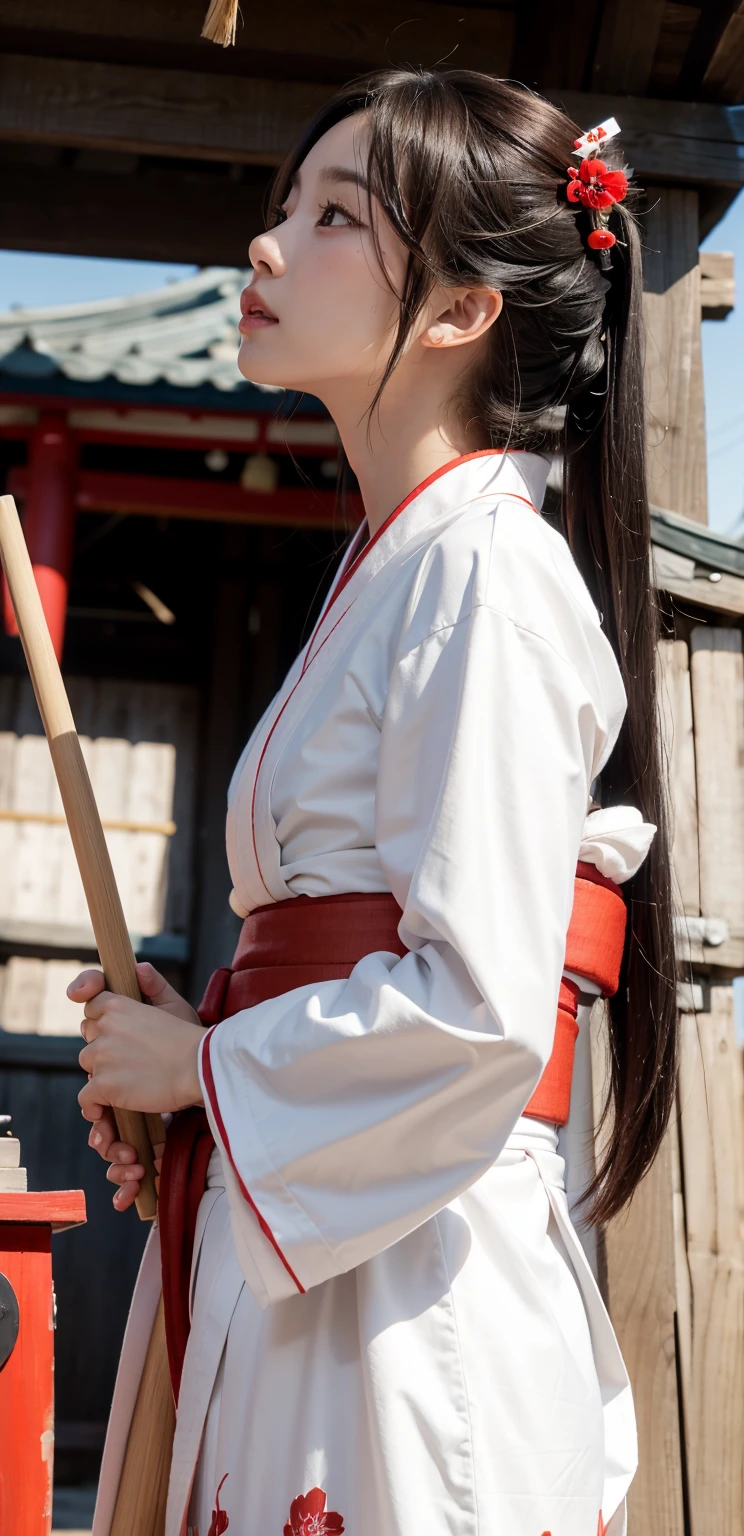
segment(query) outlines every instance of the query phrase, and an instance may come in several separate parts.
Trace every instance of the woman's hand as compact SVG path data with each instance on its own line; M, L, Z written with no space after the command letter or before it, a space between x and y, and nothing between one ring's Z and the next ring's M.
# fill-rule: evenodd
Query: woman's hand
M148 1112L163 1112L203 1103L197 1068L199 1043L205 1031L192 1009L148 962L136 966L141 991L153 1007L107 992L101 972L90 970L81 973L67 989L71 1000L86 1004L80 1030L87 1042L78 1059L90 1078L78 1096L84 1118L93 1122L88 1142L111 1164L107 1178L120 1186L113 1200L117 1210L126 1210L136 1199L144 1173L133 1147L118 1141L111 1105ZM155 1148L157 1173L162 1148Z

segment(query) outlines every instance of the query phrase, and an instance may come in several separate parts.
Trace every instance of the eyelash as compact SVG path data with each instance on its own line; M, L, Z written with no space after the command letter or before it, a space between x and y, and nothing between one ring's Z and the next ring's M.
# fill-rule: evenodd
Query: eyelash
M335 200L328 200L324 205L317 227L333 227L322 222L329 213L339 212L349 223L350 227L363 228L361 221L355 217L345 205ZM272 210L271 219L269 227L272 228L286 221L288 216L285 209L281 206Z
M329 200L324 204L322 216L318 221L318 227L333 227L329 224L324 224L324 220L327 214L338 212L349 222L349 226L358 228L361 227L360 222L343 204L335 200Z

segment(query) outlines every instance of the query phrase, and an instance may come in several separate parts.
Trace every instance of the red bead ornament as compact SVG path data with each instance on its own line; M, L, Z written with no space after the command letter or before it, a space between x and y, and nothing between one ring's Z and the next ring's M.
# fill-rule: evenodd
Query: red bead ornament
M604 250L612 248L616 243L616 237L609 229L594 229L589 234L587 238L587 245L593 250Z
M616 242L611 229L593 229L587 237L586 243L590 250L609 250Z

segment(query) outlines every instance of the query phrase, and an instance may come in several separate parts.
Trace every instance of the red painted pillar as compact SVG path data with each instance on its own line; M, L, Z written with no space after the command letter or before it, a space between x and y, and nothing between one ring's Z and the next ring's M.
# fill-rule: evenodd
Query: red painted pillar
M64 635L75 526L75 482L76 456L74 440L63 413L43 411L29 444L28 489L23 523L25 536L57 658L61 658ZM18 634L6 587L5 592L5 620L8 633Z
M6 1536L47 1536L51 1528L54 1436L54 1304L51 1261L51 1231L86 1220L84 1196L80 1190L53 1193L0 1193L0 1302L3 1306L0 1340L0 1532Z

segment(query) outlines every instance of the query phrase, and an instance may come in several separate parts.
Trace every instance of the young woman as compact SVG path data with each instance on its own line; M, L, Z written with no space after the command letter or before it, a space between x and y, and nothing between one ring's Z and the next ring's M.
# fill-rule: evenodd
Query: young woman
M595 1221L619 1211L652 1161L669 1115L675 1073L673 946L654 688L655 624L644 475L639 243L616 176L591 157L571 172L578 126L527 90L472 73L394 71L343 92L318 116L278 177L269 228L249 248L253 275L242 301L240 366L249 379L310 391L326 402L360 486L367 519L347 553L314 633L244 751L232 782L226 835L235 910L247 920L233 969L215 974L199 1017L146 965L138 973L154 1009L109 995L98 973L83 973L71 994L85 1003L82 1106L124 1210L139 1188L133 1150L115 1142L106 1105L176 1112L165 1157L160 1222L142 1265L115 1400L94 1531L105 1536L143 1350L158 1295L161 1238L171 1362L178 1407L166 1536L320 1536L593 1536L624 1531L624 1497L637 1459L630 1385L586 1255L571 1221L557 1127L575 1154L570 1182L588 1184L587 998L615 987L595 936L582 957L570 934L585 886L615 932L623 882L631 921L610 1012L611 1118L604 1153L591 1185ZM562 412L564 538L539 513ZM568 1119L576 1009L582 1031Z

